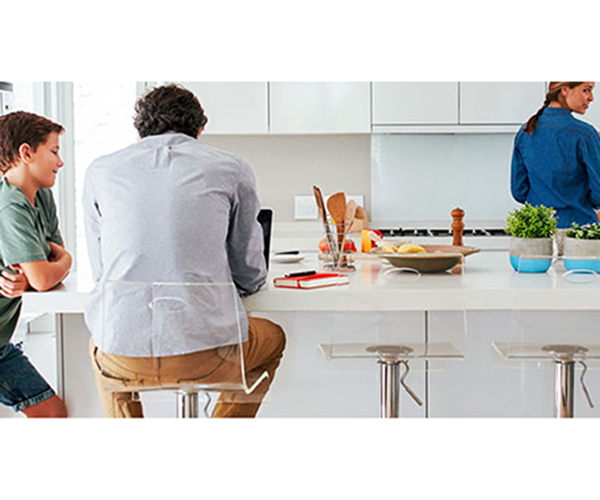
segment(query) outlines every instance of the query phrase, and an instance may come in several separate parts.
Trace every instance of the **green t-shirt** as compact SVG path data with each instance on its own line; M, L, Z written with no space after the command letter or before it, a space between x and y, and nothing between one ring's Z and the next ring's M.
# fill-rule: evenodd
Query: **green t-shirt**
M11 265L37 261L46 260L51 252L49 241L62 245L63 240L59 230L55 203L50 189L39 189L35 198L35 207L31 204L19 187L11 184L3 177L0 183L0 264L3 268ZM14 333L21 309L21 298L9 299L0 294L0 347L6 345Z

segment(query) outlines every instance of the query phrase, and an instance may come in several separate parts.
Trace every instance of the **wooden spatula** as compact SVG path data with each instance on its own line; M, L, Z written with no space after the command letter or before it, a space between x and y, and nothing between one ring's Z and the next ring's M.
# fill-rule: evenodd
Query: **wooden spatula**
M346 210L346 198L343 192L332 194L327 201L327 208L331 216L335 223L343 223Z
M346 205L346 209L344 217L344 238L350 230L355 217L356 216L357 206L356 202L353 200L349 200Z
M327 207L332 219L336 226L336 231L339 251L342 252L344 248L341 248L343 240L343 226L346 209L346 198L344 192L339 192L330 196L327 201Z
M343 253L344 249L345 243L346 238L349 232L352 227L355 217L357 206L356 202L353 200L349 200L346 205L346 209L344 217L344 223L342 227L343 229L341 240L339 243L340 249L340 253ZM344 265L346 261L345 256L344 254L340 260L340 266ZM339 233L338 238L339 240Z
M367 214L363 207L359 206L357 206L356 209L356 213L355 217L358 219L362 220L366 220L367 218Z
M337 263L339 257L337 247L335 243L335 238L331 231L330 227L327 221L325 206L323 196L321 190L318 186L313 186L313 190L320 217L323 224L324 229L329 246L331 255L334 260L334 264Z

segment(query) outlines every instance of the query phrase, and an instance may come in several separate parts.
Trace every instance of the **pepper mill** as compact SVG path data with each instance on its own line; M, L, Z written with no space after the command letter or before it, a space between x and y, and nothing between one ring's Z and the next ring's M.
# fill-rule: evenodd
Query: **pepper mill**
M452 226L453 238L453 246L463 246L463 239L462 241L464 226L463 219L465 211L458 207L451 211L451 215L453 218Z

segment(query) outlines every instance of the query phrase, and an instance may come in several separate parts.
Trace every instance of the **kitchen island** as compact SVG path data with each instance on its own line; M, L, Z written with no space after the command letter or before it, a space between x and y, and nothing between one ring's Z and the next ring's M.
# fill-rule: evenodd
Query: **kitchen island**
M408 273L388 272L391 267L381 259L360 259L348 285L314 290L274 289L271 279L286 273L317 268L321 265L314 253L298 264L273 264L266 288L243 301L250 315L267 317L282 325L288 337L288 345L275 381L259 415L277 417L376 417L378 413L378 365L370 359L327 360L318 348L319 344L335 345L342 342L451 342L464 356L464 360L411 362L411 371L406 381L426 404L419 408L403 392L400 412L404 417L535 416L553 416L553 368L550 362L503 361L493 348L491 342L558 342L600 344L595 332L600 312L600 282L593 276L566 276L559 260L548 273L531 275L516 273L510 268L506 251L484 251L468 257L460 273L445 273L416 276ZM91 280L73 275L55 290L45 293L27 293L24 302L24 311L55 313L56 319L59 394L63 394L72 416L101 416L87 353L89 335L84 326L82 313ZM174 413L174 402L161 392L147 398L148 415L166 416ZM586 380L593 399L600 400L600 372L591 364ZM589 409L576 383L576 416L598 416L594 409Z

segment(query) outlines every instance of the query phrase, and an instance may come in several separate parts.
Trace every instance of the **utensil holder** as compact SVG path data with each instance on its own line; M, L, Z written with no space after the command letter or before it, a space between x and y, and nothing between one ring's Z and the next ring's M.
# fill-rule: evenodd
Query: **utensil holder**
M350 232L353 222L345 223L336 223L328 217L326 230L325 232L330 250L327 254L324 267L329 270L336 272L352 272L356 270L353 260L351 252L345 250Z

